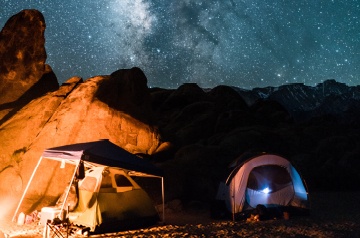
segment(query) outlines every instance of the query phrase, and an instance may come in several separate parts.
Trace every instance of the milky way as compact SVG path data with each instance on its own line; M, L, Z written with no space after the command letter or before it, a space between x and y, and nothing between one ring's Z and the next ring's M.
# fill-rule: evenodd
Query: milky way
M165 0L47 0L0 0L0 28L13 15L24 9L33 8L40 10L44 14L47 26L45 34L46 39L47 63L51 65L60 82L66 81L69 77L77 75L85 79L98 75L107 75L118 69L138 66L146 73L149 87L175 88L186 82L194 82L203 87L213 87L217 85L229 85L247 88L284 85L288 83L301 82L312 86L327 79L335 79L351 86L360 84L360 4L358 0L314 0L310 1L268 0L222 0L214 1L180 0L173 1Z

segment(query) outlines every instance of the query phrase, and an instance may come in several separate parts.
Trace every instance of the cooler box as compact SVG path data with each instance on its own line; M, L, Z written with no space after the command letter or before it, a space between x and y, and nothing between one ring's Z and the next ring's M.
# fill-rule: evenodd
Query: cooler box
M61 212L61 210L60 208L52 207L43 207L41 210L40 224L42 225L46 225L48 219L52 221L55 217L58 217Z

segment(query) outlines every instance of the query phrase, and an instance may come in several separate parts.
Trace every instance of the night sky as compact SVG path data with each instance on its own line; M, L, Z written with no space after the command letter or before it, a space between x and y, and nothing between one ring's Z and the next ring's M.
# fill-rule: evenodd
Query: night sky
M289 83L300 82L313 86L327 79L333 79L351 86L360 84L360 0L220 0L216 1L184 0L22 0L0 0L0 29L12 15L24 9L34 8L40 10L44 15L47 27L45 34L46 40L47 62L53 69L61 83L73 76L80 76L85 79L98 75L108 75L119 68L141 67L148 79L148 87L176 88L185 82L194 82L203 87L213 87L219 85L230 85L249 89L254 87L277 86Z

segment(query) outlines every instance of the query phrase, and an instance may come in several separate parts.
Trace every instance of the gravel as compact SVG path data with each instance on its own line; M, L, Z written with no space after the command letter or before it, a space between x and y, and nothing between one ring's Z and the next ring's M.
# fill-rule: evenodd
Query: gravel
M316 192L311 195L311 212L310 216L304 216L292 217L288 220L283 219L262 221L247 221L211 220L208 211L203 209L197 210L194 209L190 210L184 209L180 211L166 212L166 223L160 224L142 229L122 231L112 233L100 234L90 234L90 237L328 237L360 237L360 208L359 204L360 198L360 192ZM43 237L43 227L35 224L26 224L20 227L15 223L7 221L0 221L0 238L5 237ZM71 237L79 237L75 235Z

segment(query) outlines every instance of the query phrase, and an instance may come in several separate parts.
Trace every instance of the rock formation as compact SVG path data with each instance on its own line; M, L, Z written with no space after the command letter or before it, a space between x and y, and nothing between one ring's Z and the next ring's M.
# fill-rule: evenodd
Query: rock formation
M0 102L0 197L14 194L16 202L24 188L42 152L46 148L101 139L107 139L132 153L139 154L160 164L165 171L166 199L175 199L208 201L213 198L218 181L226 175L228 164L238 156L246 152L268 152L281 154L293 162L304 176L310 189L322 188L353 189L353 181L359 181L360 133L359 87L349 88L332 81L326 82L326 94L323 87L311 87L300 84L249 90L245 90L227 86L219 86L212 89L203 89L194 83L187 83L175 89L148 88L146 75L140 68L122 69L105 76L97 76L84 80L79 77L72 77L59 87L50 66L45 64L46 55L43 49L43 33L45 25L41 14L36 11L25 10L10 19L0 36L0 54L7 54L11 60L5 60L0 71ZM36 26L35 32L41 39L32 46L28 42L29 52L34 48L39 48L40 56L31 58L35 53L25 57L23 45L8 46L8 42L12 34L18 36L18 30L11 33L11 29L21 29L29 25ZM49 166L43 173L53 174ZM53 176L54 180L62 178L58 174ZM289 109L290 105L295 105L296 111ZM38 183L39 189L47 183ZM23 38L18 42L25 42ZM306 101L303 105L302 98Z
M42 152L46 148L79 142L92 141L106 138L133 153L148 155L155 153L161 142L157 128L150 124L152 115L146 76L139 68L118 71L109 76L96 76L85 81L78 77L69 78L60 88L52 81L57 78L52 72L51 68L45 64L46 54L44 48L43 32L46 26L40 12L33 10L24 10L10 19L4 28L0 47L2 54L8 54L12 60L5 61L0 72L2 96L0 102L2 115L0 127L0 194L18 197L25 186ZM12 35L18 37L18 42L27 42L25 46L17 44L11 48L7 40L11 38L11 29L14 29ZM25 40L32 32L42 39ZM21 29L25 38L19 37L17 29ZM52 169L47 169L43 173L51 173ZM48 185L39 183L37 188ZM19 56L23 54L27 55L24 59ZM30 49L36 49L36 54ZM24 52L30 51L30 55Z
M6 115L10 116L16 112L16 109L26 104L32 99L45 93L57 89L58 85L57 79L50 66L45 64L46 58L44 31L45 31L45 21L43 16L38 10L24 10L13 16L8 20L0 33L0 121L0 125L5 119L1 120Z
M3 155L8 163L2 163L3 166L10 168L19 176L26 179L30 176L31 171L42 152L46 148L80 142L91 141L106 138L133 153L150 154L155 152L160 143L160 137L156 129L124 112L111 107L95 96L99 94L100 85L108 79L108 76L99 76L88 79L84 83L81 78L74 77L70 79L56 91L49 93L42 97L35 99L20 110L0 127L1 147L6 149L7 154ZM16 186L12 186L16 193L22 189L21 185L16 182ZM118 101L118 105L130 103L126 101ZM109 99L113 96L109 92Z

